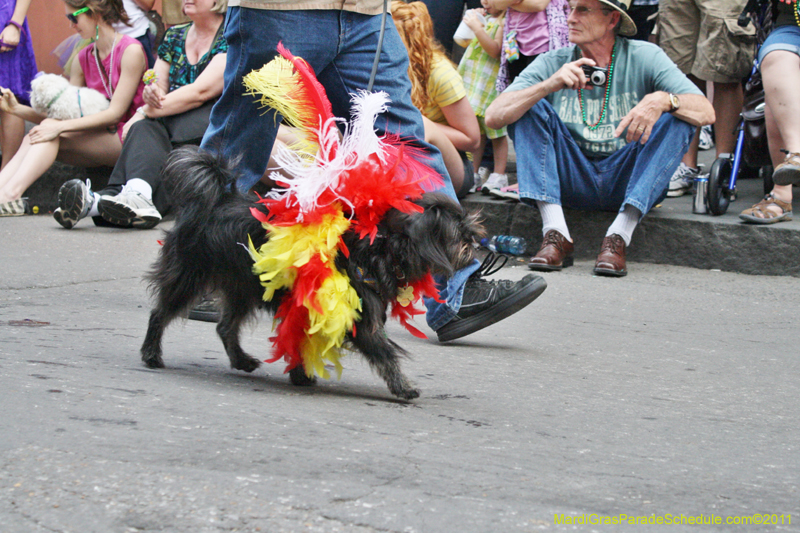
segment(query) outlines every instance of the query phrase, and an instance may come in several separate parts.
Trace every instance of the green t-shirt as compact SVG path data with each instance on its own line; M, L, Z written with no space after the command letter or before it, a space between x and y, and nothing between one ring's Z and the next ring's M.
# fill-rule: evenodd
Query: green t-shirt
M616 50L607 111L604 120L595 130L590 130L583 122L577 90L563 89L550 94L546 98L553 107L585 155L589 157L605 157L624 146L626 142L624 133L618 138L613 138L613 133L623 118L645 95L658 91L679 94L702 94L698 87L687 78L658 46L647 42L617 37ZM578 59L582 56L576 45L544 53L535 59L514 81L504 92L517 91L544 81L554 74L564 64ZM594 124L600 116L605 92L604 86L581 91L588 124Z

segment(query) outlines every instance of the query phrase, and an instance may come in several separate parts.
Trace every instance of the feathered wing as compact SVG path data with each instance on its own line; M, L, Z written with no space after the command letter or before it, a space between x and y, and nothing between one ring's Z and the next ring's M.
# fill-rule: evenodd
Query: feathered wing
M271 300L279 289L286 291L277 312L272 361L283 358L287 361L287 371L302 363L307 374L328 377L325 362L331 363L341 373L339 359L346 333L356 335L355 324L360 317L361 303L346 274L335 267L337 253L349 254L341 236L351 228L362 237L376 237L378 224L388 209L394 208L410 214L421 210L413 201L421 197L425 188L439 188L442 179L424 163L421 151L395 136L377 137L374 126L376 118L387 110L389 100L386 94L361 92L353 97L353 117L340 140L339 128L324 90L309 65L278 44L279 57L244 78L248 94L259 96L262 105L276 110L305 141L301 150L296 146L278 149L276 158L284 171L292 177L276 179L284 187L279 197L259 200L268 208L269 214L251 210L271 236L258 250L250 243L249 250L254 261L253 270L265 288L264 299ZM416 335L423 335L407 321L420 312L412 306L423 295L433 296L437 294L433 281L427 278L414 285L411 300L399 307L394 306L391 314Z
M277 49L280 55L260 69L249 73L244 79L244 84L247 90L246 94L260 97L261 106L275 109L290 127L296 128L298 132L308 143L303 151L310 154L321 152L323 159L328 160L335 156L338 146L338 130L331 106L324 88L315 77L313 70L303 59L294 56L279 42Z

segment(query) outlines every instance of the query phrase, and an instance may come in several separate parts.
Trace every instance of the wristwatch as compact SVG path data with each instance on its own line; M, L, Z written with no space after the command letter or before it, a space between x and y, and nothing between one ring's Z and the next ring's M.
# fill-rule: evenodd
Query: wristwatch
M669 111L671 113L672 113L676 111L680 108L680 100L678 96L672 93L669 93L669 98L671 107Z

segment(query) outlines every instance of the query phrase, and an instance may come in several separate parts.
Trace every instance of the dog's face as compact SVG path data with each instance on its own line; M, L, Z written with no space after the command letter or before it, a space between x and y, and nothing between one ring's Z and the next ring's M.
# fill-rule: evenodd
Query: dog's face
M414 256L419 257L419 264L408 266L411 275L415 276L417 268L423 272L429 269L431 273L448 276L470 264L475 257L473 243L478 242L485 233L477 215L468 213L458 202L441 193L427 193L416 203L424 209L422 213L407 214L396 210L388 211L382 223L388 233L405 237L405 245L398 242L395 246L407 246L406 253L396 253L400 261L411 261Z

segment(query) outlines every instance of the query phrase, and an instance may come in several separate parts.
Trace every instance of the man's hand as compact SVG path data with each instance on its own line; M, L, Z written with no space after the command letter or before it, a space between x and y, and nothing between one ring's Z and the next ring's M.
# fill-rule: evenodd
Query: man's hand
M614 137L619 137L627 127L626 141L629 142L637 141L644 145L647 141L655 124L664 112L669 110L670 106L669 101L669 97L667 93L659 91L645 96L621 121L614 133Z
M550 93L567 88L577 90L586 88L588 80L585 75L581 67L585 65L595 66L596 64L594 60L587 58L581 58L573 62L564 64L559 70L548 79Z

